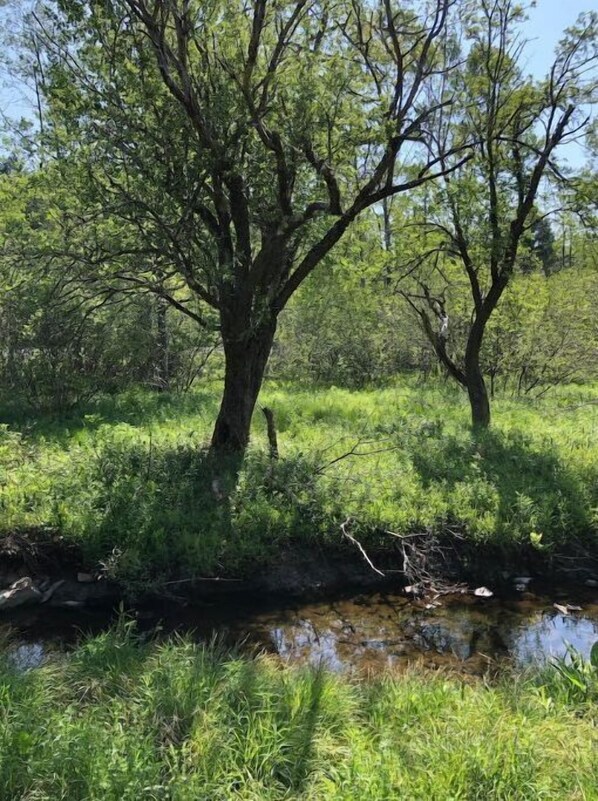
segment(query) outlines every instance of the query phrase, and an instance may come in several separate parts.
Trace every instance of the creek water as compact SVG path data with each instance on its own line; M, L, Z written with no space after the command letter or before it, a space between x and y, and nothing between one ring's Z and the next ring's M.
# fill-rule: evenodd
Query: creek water
M434 600L414 601L399 593L356 594L342 599L289 604L259 602L246 598L183 606L170 603L154 603L135 610L139 631L162 637L178 631L203 642L215 636L249 650L266 650L291 663L323 664L335 671L375 672L385 668L401 668L416 662L432 668L445 666L465 674L479 674L513 661L522 666L544 663L551 658L565 655L569 644L586 656L598 638L598 589L579 593L556 591L518 593L507 598L482 599L467 595L444 596ZM0 621L8 636L2 638L11 660L22 671L41 665L53 652L70 650L84 635L101 631L114 620L115 612L40 608L20 609ZM562 607L568 604L579 606L581 610L565 613Z

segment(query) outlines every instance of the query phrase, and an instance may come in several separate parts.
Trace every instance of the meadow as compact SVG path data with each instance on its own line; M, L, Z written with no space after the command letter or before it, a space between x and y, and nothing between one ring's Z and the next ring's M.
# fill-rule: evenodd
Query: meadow
M103 562L126 584L150 583L168 576L218 575L245 576L277 559L289 546L324 548L334 552L354 549L340 534L340 523L351 517L351 532L373 550L392 548L392 533L458 531L472 552L512 558L531 552L545 558L575 551L596 555L598 548L598 408L594 386L566 386L536 401L497 397L492 429L475 435L469 427L469 412L463 392L445 383L421 383L410 377L401 377L385 388L357 390L268 382L259 401L274 410L282 458L273 463L268 455L264 420L258 409L254 417L252 444L242 465L214 466L204 450L217 409L218 385L206 384L184 395L138 391L102 397L63 417L33 417L5 408L0 436L0 525L3 532L50 529L79 544L90 566Z

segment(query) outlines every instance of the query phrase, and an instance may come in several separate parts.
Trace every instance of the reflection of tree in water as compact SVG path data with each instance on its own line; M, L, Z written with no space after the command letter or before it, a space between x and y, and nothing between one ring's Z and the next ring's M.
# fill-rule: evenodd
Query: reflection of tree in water
M598 621L581 615L566 615L550 612L540 612L532 621L528 621L515 632L515 636L511 645L511 650L518 661L524 663L543 661L551 657L565 656L568 645L572 646L584 656L587 657L593 644L598 638Z
M286 660L314 665L323 664L336 671L366 668L377 670L390 664L438 654L457 664L483 656L496 660L512 656L520 663L540 662L551 656L565 654L567 641L586 655L598 637L598 618L592 608L578 615L563 616L552 610L538 611L538 606L528 605L524 609L512 604L452 604L448 601L441 607L431 610L418 609L401 597L373 596L364 603L364 598L306 605L284 610L274 610L249 620L238 632L258 639Z
M457 609L448 607L441 615L433 618L425 617L412 617L404 626L405 631L412 641L415 647L423 651L433 651L443 654L452 654L460 660L466 660L478 653L493 657L506 656L509 650L500 622L494 619L494 614L480 615L478 611L469 609Z

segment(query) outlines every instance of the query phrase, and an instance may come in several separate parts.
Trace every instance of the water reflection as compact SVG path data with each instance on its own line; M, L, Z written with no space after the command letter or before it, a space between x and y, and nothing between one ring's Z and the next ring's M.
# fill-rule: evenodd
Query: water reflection
M201 642L217 634L228 643L244 642L251 648L265 649L292 663L323 664L335 671L359 671L374 672L385 667L402 667L417 661L429 667L447 666L465 673L483 673L489 664L508 658L522 665L540 664L552 657L565 655L569 643L586 657L598 636L598 598L586 597L580 601L582 612L565 615L553 608L553 598L526 596L506 601L477 599L467 596L443 598L438 606L413 603L402 595L385 594L355 597L334 602L325 602L275 608L239 603L196 606L153 605L137 612L140 630L151 632L160 624L162 635L187 632ZM15 619L8 649L9 658L18 669L25 670L41 665L49 647L61 648L74 644L84 632L101 630L111 623L105 612L85 618L76 613L55 615L49 609L43 621L38 611Z
M340 604L318 604L285 611L283 618L277 612L263 613L244 623L244 631L252 641L261 643L289 662L302 662L314 665L323 664L333 670L373 670L388 666L400 666L418 660L431 667L448 665L466 672L482 672L490 661L511 658L521 665L540 664L552 657L566 655L568 643L587 657L598 636L598 605L592 604L576 615L566 616L555 611L550 603L509 603L478 603L447 599L441 607L429 610L407 603L404 597L392 597L348 600Z
M540 613L520 626L514 637L511 649L521 663L528 664L536 662L540 659L563 656L568 643L587 657L594 642L598 641L598 619L577 615L565 616L561 614Z

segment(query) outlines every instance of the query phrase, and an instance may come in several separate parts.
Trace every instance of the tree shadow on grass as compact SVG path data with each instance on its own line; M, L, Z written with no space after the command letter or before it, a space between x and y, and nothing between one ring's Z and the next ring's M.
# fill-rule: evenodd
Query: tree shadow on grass
M211 421L215 420L218 409L219 391L215 388L205 387L182 394L155 392L148 390L133 390L114 395L103 395L80 405L70 411L59 413L40 413L22 406L3 405L0 409L0 421L15 429L24 431L30 439L42 438L59 443L65 443L80 431L94 431L105 425L127 424L136 427L149 427L153 424L171 420L175 421L203 414Z
M589 489L581 476L565 463L564 458L548 444L538 444L519 432L492 431L472 432L467 436L437 436L424 437L413 442L410 456L424 487L428 489L442 487L456 498L460 485L468 485L473 498L475 488L491 487L498 496L494 534L508 536L513 539L529 537L532 532L542 533L544 543L562 544L568 539L587 534L592 528L591 514L592 500L589 496ZM459 500L455 500L455 511L458 517Z
M246 577L280 555L290 540L313 541L314 533L326 518L326 489L318 483L312 463L303 456L273 461L261 450L253 450L244 458L234 455L216 457L183 437L178 445L158 443L153 446L138 441L108 442L94 455L85 483L91 487L89 495L80 490L83 509L77 526L81 532L81 544L90 559L104 561L108 557L115 576L129 582L136 576L140 583L153 577L180 579L196 576ZM72 513L76 515L78 498L65 498Z
M140 443L106 446L98 456L93 472L94 502L85 526L85 544L97 558L112 553L110 568L119 577L128 582L151 580L155 577L185 577L204 571L210 575L221 571L221 562L230 556L231 520L231 499L234 495L242 464L241 458L233 455L216 459L207 451L190 442L184 442L176 446L149 448Z
M293 754L288 785L295 792L302 793L306 788L312 769L315 753L315 747L314 742L320 722L325 676L323 666L319 668L310 674L309 702L301 708L293 720L293 733L291 749Z

